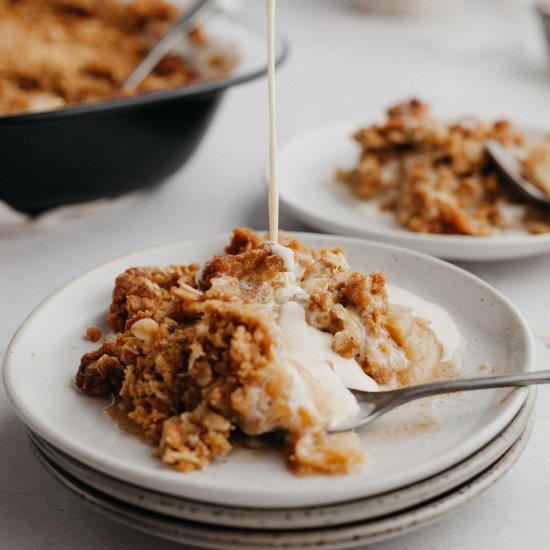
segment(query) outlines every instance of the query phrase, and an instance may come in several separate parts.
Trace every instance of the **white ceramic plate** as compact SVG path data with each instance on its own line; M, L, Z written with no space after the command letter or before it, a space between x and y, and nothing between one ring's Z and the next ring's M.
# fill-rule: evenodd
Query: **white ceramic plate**
M278 176L281 203L288 211L302 221L322 231L345 235L372 239L417 250L443 258L458 260L496 260L526 257L550 251L550 234L533 235L520 231L510 231L490 237L420 234L401 228L391 213L381 211L374 202L357 200L345 186L334 180L335 171L339 168L350 168L356 164L360 147L350 138L360 125L347 123L329 126L310 131L290 141L279 149ZM542 133L530 131L534 136Z
M29 432L30 440L50 462L85 485L122 502L152 512L185 520L219 526L267 530L280 529L287 530L320 528L373 519L417 506L451 491L467 482L487 469L503 456L524 432L528 423L533 416L536 391L532 388L528 399L512 422L493 440L469 458L446 470L425 480L388 493L328 506L310 506L299 509L265 509L222 506L183 499L145 489L123 482L90 468L55 449L37 436Z
M97 346L82 338L86 327L104 322L115 277L130 265L164 265L206 260L223 249L229 237L220 237L176 243L135 253L107 263L80 276L56 292L33 312L15 336L6 354L4 380L8 394L17 413L32 430L53 446L91 467L133 484L185 498L228 505L268 508L284 508L335 503L387 492L427 478L452 466L478 450L501 432L518 412L527 394L527 390L495 390L434 398L409 404L390 413L360 434L369 460L361 473L345 476L295 477L287 471L281 455L258 450L236 449L225 462L214 465L205 471L183 474L175 472L151 456L151 448L116 427L103 410L108 402L78 393L74 386L74 378L81 355ZM366 270L378 269L386 272L390 282L447 307L461 327L467 340L463 369L465 375L477 375L480 362L490 363L503 372L529 371L534 361L534 348L530 329L515 308L493 288L467 272L439 260L410 251L381 244L324 235L296 234L311 246L343 245L352 266Z
M277 549L304 548L324 550L340 550L360 547L400 536L434 522L453 510L471 500L499 480L515 463L527 445L534 422L532 418L524 432L504 455L488 469L465 484L446 494L411 509L379 518L355 523L350 525L336 526L320 529L309 529L294 531L264 531L218 527L176 519L142 510L128 505L104 495L77 480L49 461L37 448L33 447L35 454L46 470L63 485L83 499L86 503L109 519L148 534L195 547L223 550L234 549Z

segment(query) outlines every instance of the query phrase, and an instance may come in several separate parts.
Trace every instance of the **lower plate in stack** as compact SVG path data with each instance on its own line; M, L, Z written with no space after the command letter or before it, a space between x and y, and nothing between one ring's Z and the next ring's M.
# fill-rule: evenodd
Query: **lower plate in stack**
M325 550L337 550L347 548L354 548L400 536L434 522L450 511L467 502L499 480L513 465L522 453L529 439L534 422L531 413L526 417L527 425L514 442L493 464L464 483L443 494L412 507L395 513L342 525L305 529L261 529L229 527L194 522L153 512L113 498L85 484L49 459L31 438L31 444L42 465L63 485L81 497L89 505L110 519L142 532L165 539L204 548L225 550L236 547L244 549L317 548ZM341 505L361 510L364 502L354 502ZM512 433L502 433L499 438L507 439ZM290 509L288 513L290 519L296 512ZM297 511L298 515L303 515L307 511Z
M459 487L484 471L501 458L525 433L528 423L532 418L536 392L533 387L526 402L517 415L504 431L479 451L448 470L422 481L397 490L367 498L331 505L283 509L259 509L211 504L172 496L123 482L91 468L54 448L38 436L29 431L29 437L33 446L45 459L59 470L98 492L112 498L148 511L184 520L220 526L259 529L300 529L324 527L367 520L394 513L431 500Z

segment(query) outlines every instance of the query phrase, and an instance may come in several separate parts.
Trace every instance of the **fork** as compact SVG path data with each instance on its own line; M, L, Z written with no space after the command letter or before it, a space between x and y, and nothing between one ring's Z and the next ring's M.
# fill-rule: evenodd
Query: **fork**
M354 429L370 423L395 408L411 401L426 397L448 393L476 390L550 383L550 370L527 373L470 378L471 379L441 381L433 383L416 385L393 390L374 392L350 389L359 402L360 413L354 418L328 429L329 432L339 432Z

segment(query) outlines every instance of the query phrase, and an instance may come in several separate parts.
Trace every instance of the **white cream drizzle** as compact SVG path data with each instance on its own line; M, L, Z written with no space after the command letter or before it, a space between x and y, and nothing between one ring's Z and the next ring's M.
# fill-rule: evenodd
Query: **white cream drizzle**
M306 322L304 308L296 302L288 302L281 307L279 325L282 331L288 357L307 359L304 363L309 362L327 367L341 379L347 388L369 391L377 391L377 385L361 368L354 359L343 357L332 350L332 334L321 331ZM314 369L309 365L304 365L313 375Z
M305 301L309 301L309 294L301 287L295 284L296 280L294 273L288 272L282 273L283 284L274 290L274 299L277 304L282 305L294 298L300 300Z
M365 373L354 358L343 358L332 350L333 335L321 331L307 323L303 303L309 300L309 294L296 283L296 271L303 268L296 264L293 250L278 243L279 205L276 171L277 137L276 129L274 27L276 0L266 0L267 24L269 123L269 191L268 195L270 242L272 252L281 258L285 272L282 277L282 285L275 290L273 307L280 306L279 324L284 342L285 367L293 371L297 395L307 401L304 392L304 376L299 374L305 370L326 396L325 401L334 425L359 413L358 402L348 388L371 391L378 391L377 383ZM444 357L451 358L456 354L460 344L460 332L449 314L443 309L401 289L390 287L388 291L393 302L410 308L413 314L426 318L444 348Z
M195 276L195 283L198 288L200 286L200 282L202 278L206 264L206 263L202 265L202 266L197 272Z
M273 253L280 257L286 270L282 275L282 285L274 291L274 302L281 306L278 324L283 338L284 359L287 367L295 368L297 372L304 371L316 382L311 391L323 392L323 407L330 411L331 424L335 425L358 414L359 408L358 402L348 388L370 391L378 391L378 385L368 376L353 358L344 358L332 350L333 335L322 331L308 324L303 305L293 300L308 301L310 296L303 288L296 284L296 277L294 273L296 266L293 250L282 245L270 243Z
M364 373L355 360L343 358L331 349L332 335L321 331L311 326L306 322L304 309L299 303L288 301L281 308L279 321L284 343L285 363L296 366L297 370L304 369L314 379L319 389L324 390L324 404L331 412L331 424L335 425L359 413L359 406L356 399L347 387L372 391L377 391L377 384Z
M277 145L276 114L275 59L275 24L276 0L266 0L267 28L267 46L268 86L269 128L269 176L268 199L270 239L273 243L278 244L279 208L279 202L276 167Z
M280 244L271 242L267 242L271 247L272 252L280 258L283 262L283 266L286 272L294 273L296 266L294 254L293 250L290 248Z
M399 305L409 308L413 316L425 319L443 348L442 362L455 360L462 350L464 339L458 326L447 310L440 306L431 302L427 301L413 293L399 287L388 284L386 286L388 295L388 299L391 304Z

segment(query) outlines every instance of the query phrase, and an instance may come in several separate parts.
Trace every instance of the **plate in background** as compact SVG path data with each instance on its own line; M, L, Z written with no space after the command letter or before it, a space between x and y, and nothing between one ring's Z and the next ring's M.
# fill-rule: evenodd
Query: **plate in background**
M293 215L305 223L321 231L349 236L366 238L413 249L447 259L477 261L512 259L537 255L550 251L550 234L532 235L522 231L508 231L500 235L485 237L457 235L441 235L416 233L402 228L395 219L392 213L381 211L374 201L364 201L357 198L342 184L335 180L335 171L340 168L349 169L356 164L360 148L352 139L352 135L361 124L346 123L332 125L307 132L281 146L278 157L278 179L281 204ZM537 136L543 133L532 130L530 134Z

